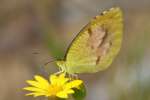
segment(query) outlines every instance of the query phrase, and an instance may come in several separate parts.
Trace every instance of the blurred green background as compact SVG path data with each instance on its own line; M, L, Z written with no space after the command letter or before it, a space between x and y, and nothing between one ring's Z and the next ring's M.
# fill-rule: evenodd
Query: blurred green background
M118 6L122 8L124 15L124 29L123 44L120 53L114 61L110 68L102 72L97 73L93 74L86 74L80 75L80 79L84 79L87 91L87 95L85 100L150 100L150 33L150 0L0 0L0 100L43 100L42 98L24 97L25 92L21 89L26 85L24 80L32 79L35 74L43 75L46 77L51 73L58 71L58 68L53 63L43 66L47 61L63 58L63 57L68 46L71 41L75 36L82 28L85 25L89 22L89 20L101 12L101 11L106 10L114 6Z

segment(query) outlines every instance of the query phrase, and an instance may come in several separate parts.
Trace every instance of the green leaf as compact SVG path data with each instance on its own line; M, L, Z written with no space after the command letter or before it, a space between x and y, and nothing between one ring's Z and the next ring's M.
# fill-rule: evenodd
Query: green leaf
M86 95L86 89L83 83L80 87L80 89L74 89L75 93L72 95L75 100L84 100L84 99Z

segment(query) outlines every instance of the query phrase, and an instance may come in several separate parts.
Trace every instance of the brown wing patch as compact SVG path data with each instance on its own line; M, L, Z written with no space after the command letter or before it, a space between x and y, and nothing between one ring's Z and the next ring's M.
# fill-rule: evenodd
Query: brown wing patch
M88 41L88 46L89 46L94 50L98 48L99 46L99 44L100 46L103 40L103 38L105 35L106 34L103 28L101 27L95 27L93 28L89 28L88 31L90 37Z
M111 41L108 40L108 34L109 34L107 30L103 27L99 26L93 26L93 27L88 29L89 37L88 43L87 43L88 45L92 50L97 57L96 62L97 65L100 61L102 56L103 56L108 52L111 45Z
M96 66L98 64L101 58L101 56L98 56L96 60Z

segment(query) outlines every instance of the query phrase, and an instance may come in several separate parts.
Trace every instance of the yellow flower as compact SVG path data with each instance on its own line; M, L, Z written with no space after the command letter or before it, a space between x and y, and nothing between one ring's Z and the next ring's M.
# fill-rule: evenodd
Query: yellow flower
M73 94L74 92L73 88L77 88L78 90L79 86L80 85L84 82L81 80L69 80L69 78L66 78L64 73L60 74L59 76L53 75L49 76L49 78L50 82L41 76L37 75L35 76L35 80L27 80L27 83L32 86L30 86L23 88L26 90L30 91L32 92L25 95L33 95L34 97L41 96L47 96L45 97L55 96L61 98L68 98L68 94Z

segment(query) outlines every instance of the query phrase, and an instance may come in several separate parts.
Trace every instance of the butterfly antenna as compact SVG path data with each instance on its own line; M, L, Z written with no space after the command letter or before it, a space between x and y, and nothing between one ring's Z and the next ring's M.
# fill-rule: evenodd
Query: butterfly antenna
M56 60L51 60L49 61L45 63L44 62L44 66L48 65L50 63L55 61Z
M44 67L50 63L55 61L56 60L52 60L45 62L45 63L40 66L39 66L41 71L44 73L48 73L48 71L46 71Z
M55 59L49 61L45 63L44 62L44 66L45 66L50 63L55 61ZM35 55L36 55L41 53L37 51L37 50L31 53Z

